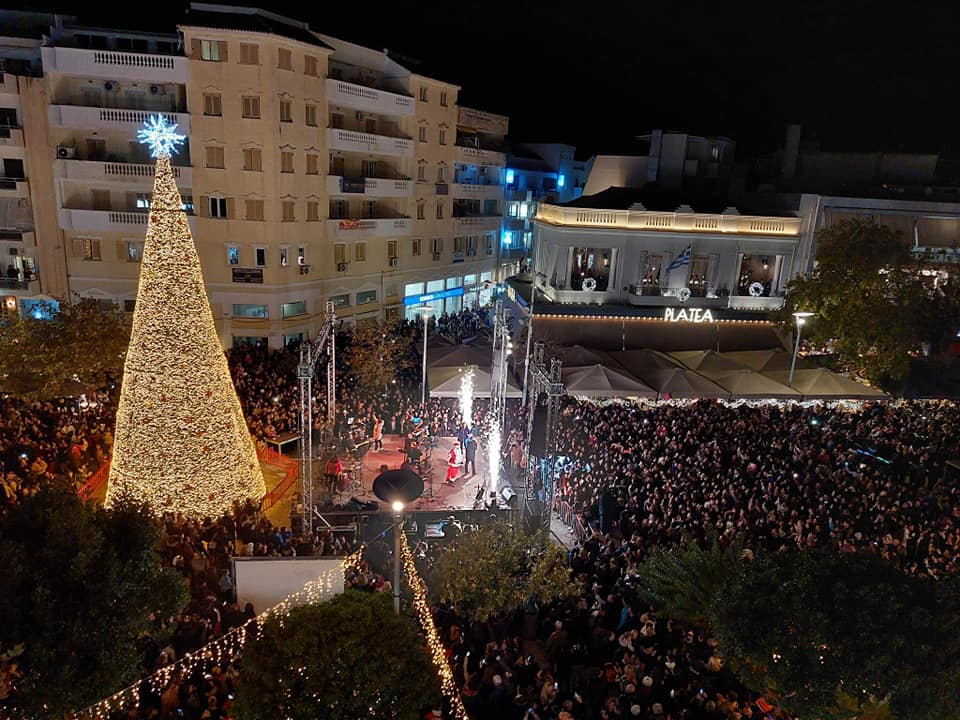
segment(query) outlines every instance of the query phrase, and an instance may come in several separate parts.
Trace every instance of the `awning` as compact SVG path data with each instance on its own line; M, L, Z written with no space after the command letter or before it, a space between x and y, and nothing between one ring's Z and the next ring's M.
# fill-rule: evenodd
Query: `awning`
M643 371L641 378L658 391L660 400L678 399L713 398L730 399L730 392L703 376L684 367L673 367L675 368L654 369Z
M473 386L473 397L490 398L490 387L492 378L490 372L473 365L456 367L433 367L428 370L428 384L430 397L448 398L459 397L460 392L462 375L472 369L474 373ZM509 398L520 398L523 392L517 387L508 376L505 396Z
M747 369L722 374L712 375L708 378L730 392L732 399L769 399L802 400L801 393L764 375Z
M576 396L591 397L633 397L651 399L656 399L658 395L657 391L645 384L627 375L600 364L596 364L588 367L579 367L563 368L563 380L567 394Z
M722 355L759 372L789 371L792 360L792 354L781 349L767 349L763 350L735 351L722 353ZM798 356L796 366L798 368L810 368L811 364L803 358Z
M470 345L458 345L445 347L427 348L428 367L460 367L466 365L475 365L485 368L490 368L492 361L492 345L486 345L474 346Z
M668 353L672 357L691 369L710 378L721 375L749 370L749 367L727 356L712 350L695 350Z
M880 400L887 399L888 395L877 389L862 384L850 378L822 368L816 369L801 369L795 371L792 387L803 394L804 399L813 400L817 399L830 400L846 399L857 400ZM766 372L763 374L780 383L786 384L789 379L789 371Z

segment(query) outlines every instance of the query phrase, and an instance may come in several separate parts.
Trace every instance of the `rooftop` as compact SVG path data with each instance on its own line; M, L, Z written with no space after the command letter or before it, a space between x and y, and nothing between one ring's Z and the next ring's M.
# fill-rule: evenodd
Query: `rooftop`
M197 3L192 3L179 26L235 30L275 35L326 49L333 49L311 31L307 23L295 20L257 8Z
M725 196L711 195L697 195L667 192L653 186L646 186L642 188L612 187L595 194L581 197L561 204L562 207L614 210L632 210L644 209L648 211L674 212L681 206L689 206L695 213L718 214L730 213L731 207L742 215L756 215L770 217L796 217L796 211L785 207L781 198L759 194L743 197L733 200Z

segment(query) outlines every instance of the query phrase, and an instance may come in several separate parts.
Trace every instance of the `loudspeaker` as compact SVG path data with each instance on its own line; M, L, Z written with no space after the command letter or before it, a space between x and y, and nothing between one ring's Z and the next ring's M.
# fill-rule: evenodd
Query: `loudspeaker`
M539 458L543 458L546 453L547 411L547 406L537 406L534 411L533 426L530 441L530 453Z

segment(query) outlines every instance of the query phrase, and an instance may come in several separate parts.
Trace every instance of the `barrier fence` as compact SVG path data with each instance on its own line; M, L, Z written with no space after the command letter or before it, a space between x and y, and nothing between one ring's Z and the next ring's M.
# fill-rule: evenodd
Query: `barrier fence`
M582 542L589 536L590 532L589 528L582 518L580 513L576 512L570 504L565 501L561 501L557 506L557 512L560 518L573 532L578 541Z
M110 460L108 459L99 469L89 476L85 483L78 488L78 495L83 500L87 500L99 493L108 480L110 467Z
M300 471L298 462L263 443L257 442L257 458L264 462L280 467L284 473L283 479L269 492L265 495L261 502L261 511L270 510L288 492L298 479Z

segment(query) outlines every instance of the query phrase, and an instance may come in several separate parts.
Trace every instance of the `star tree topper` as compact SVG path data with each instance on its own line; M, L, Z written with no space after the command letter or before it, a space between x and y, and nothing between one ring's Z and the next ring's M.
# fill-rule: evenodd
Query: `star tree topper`
M169 124L163 115L151 115L137 134L138 139L141 143L149 145L152 157L170 156L178 150L177 146L185 140L186 136L175 132L178 124Z

